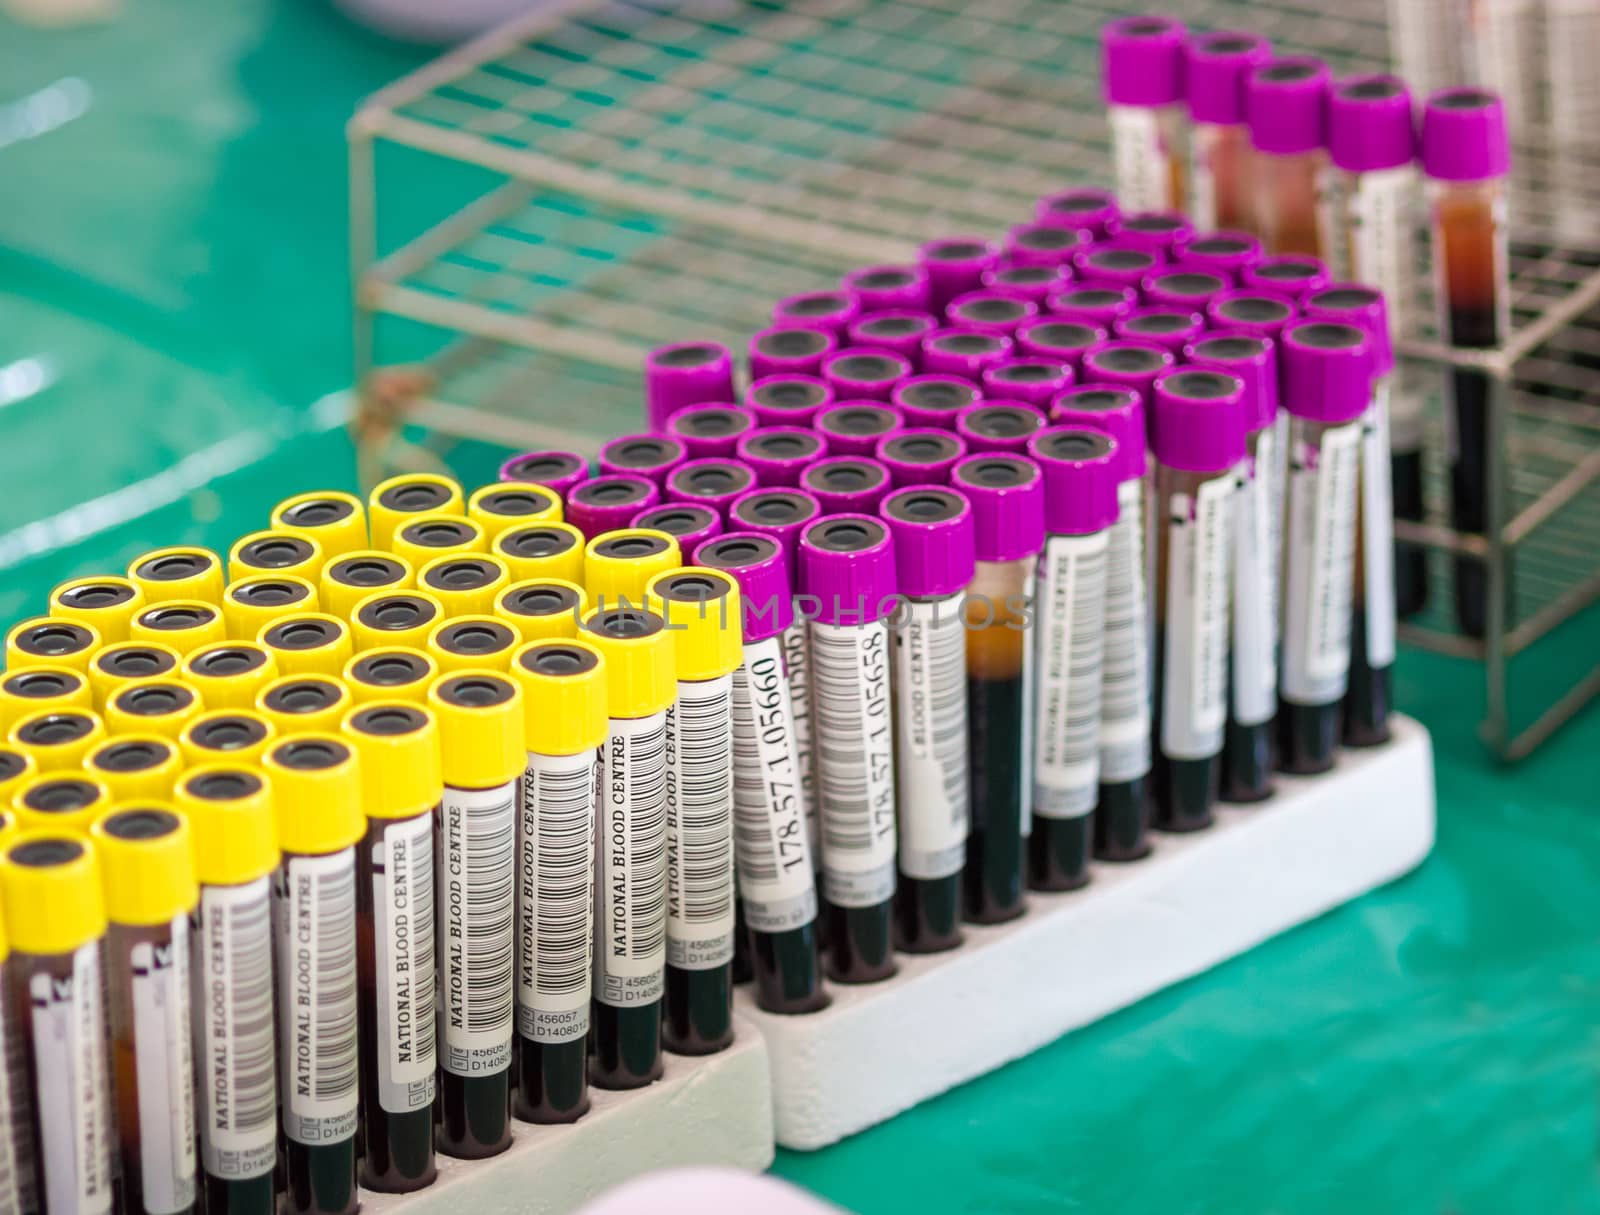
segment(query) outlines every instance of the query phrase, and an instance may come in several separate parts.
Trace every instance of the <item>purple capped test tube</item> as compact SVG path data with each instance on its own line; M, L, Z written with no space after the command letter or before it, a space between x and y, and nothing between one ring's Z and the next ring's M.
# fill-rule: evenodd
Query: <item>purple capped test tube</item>
M1224 280L1229 288L1237 286L1240 276L1247 267L1256 263L1264 255L1259 240L1247 232L1228 230L1202 233L1186 247L1184 254L1174 269L1214 275Z
M1329 85L1329 69L1320 59L1292 55L1253 67L1246 80L1246 115L1253 152L1254 227L1269 255L1296 253L1320 257L1322 253L1317 212L1326 158L1326 96Z
M1186 82L1191 124L1188 212L1200 230L1243 227L1253 223L1252 160L1246 116L1246 82L1252 70L1272 57L1269 42L1258 35L1231 31L1218 31L1194 37L1188 44Z
M850 329L848 339L850 346L883 350L904 357L914 370L920 369L921 345L924 338L938 329L939 325L931 314L916 312L893 312L873 315L858 320Z
M1157 377L1175 366L1177 361L1174 353L1164 347L1143 339L1118 339L1103 344L1085 355L1081 375L1083 382L1111 383L1135 389L1148 401L1151 389Z
M1006 399L1024 402L1043 412L1047 412L1051 400L1074 382L1075 376L1072 366L1063 359L1041 356L1015 358L986 371L983 383L983 392L986 399Z
M1142 249L1157 253L1165 263L1177 260L1195 235L1194 225L1180 211L1159 211L1123 212L1109 227L1109 239L1114 246Z
M981 391L969 381L959 376L926 374L912 377L898 386L893 395L893 403L900 411L904 425L909 427L953 429L957 413L982 399Z
M1070 270L1071 257L1074 252L1091 244L1095 238L1087 228L1074 229L1041 222L1033 222L1016 225L1008 231L1005 244L1005 262L1014 267L1037 266Z
M1275 339L1286 324L1296 317L1295 305L1280 292L1242 288L1216 297L1207 306L1207 317L1212 327L1221 330L1236 330Z
M1331 281L1327 267L1319 258L1302 254L1285 254L1264 257L1240 273L1241 288L1271 291L1296 301L1327 287Z
M952 300L945 311L952 329L1010 337L1018 326L1037 317L1039 310L1031 301L1020 296L991 290L982 290L967 293Z
M1101 244L1078 252L1073 259L1076 286L1125 287L1137 292L1147 276L1167 263L1158 250L1117 245Z
M754 470L759 484L765 487L795 486L801 472L806 466L827 454L826 438L815 430L789 426L772 426L763 428L742 439L737 449L737 456Z
M818 376L823 361L837 346L834 336L825 330L797 327L791 323L764 329L751 337L748 350L748 360L751 382L774 376Z
M879 441L873 456L889 468L895 486L945 483L954 464L968 454L965 442L951 430L931 428L909 428Z
M1129 212L1180 208L1185 205L1181 152L1186 114L1185 75L1186 28L1177 20L1153 16L1132 16L1108 22L1101 30L1101 89L1110 126L1117 194L1122 207Z
M836 400L855 400L866 399L888 401L895 387L914 372L909 359L892 352L867 346L841 349L824 363L822 374Z
M1210 300L1227 291L1232 284L1220 275L1196 270L1174 267L1157 272L1147 277L1141 289L1146 306L1182 308L1202 315Z
M1048 298L1063 287L1069 279L1071 269L1039 264L1011 264L985 272L983 283L985 292L1008 296L1027 301L1033 305L1036 313L1044 311Z
M626 527L633 516L641 510L660 503L659 487L648 478L633 474L608 474L589 479L576 487L565 497L565 520L580 530L588 540L607 532Z
M983 238L959 236L927 242L919 249L919 260L929 279L929 310L937 317L942 317L949 302L957 297L980 287L983 273L1000 263L1000 250L993 244Z
M800 533L809 524L822 517L822 506L812 494L796 488L769 488L755 490L741 496L729 509L726 522L728 531L751 531L770 536L782 546L791 569L795 568Z
M1061 317L1051 317L1041 319L1019 329L1016 340L1021 357L1054 359L1066 364L1072 371L1075 377L1081 373L1082 357L1092 348L1108 339L1108 327Z
M665 431L682 442L689 458L732 457L739 439L757 427L758 422L753 414L732 404L703 404L689 407L673 415Z
M1094 240L1104 239L1110 224L1120 213L1117 197L1108 190L1091 187L1080 187L1052 193L1039 200L1035 208L1035 221L1043 225L1087 231Z
M646 358L644 375L647 420L651 431L662 431L673 414L690 405L706 402L729 401L733 399L733 359L727 348L719 343L697 341L662 346L651 351Z
M745 405L761 426L809 426L816 415L833 403L834 394L823 379L807 375L783 375L764 378L753 383L745 396Z
M660 485L673 470L687 458L686 448L679 440L667 434L622 435L605 443L600 449L598 463L602 474L633 474L646 477Z
M814 495L821 505L825 514L852 513L874 513L883 497L892 487L889 470L880 462L870 457L854 456L830 456L812 464L802 473L799 487Z
M965 443L969 451L974 453L997 452L1024 454L1030 439L1047 425L1045 415L1038 408L1020 401L987 400L960 412L956 421L955 432Z
M498 479L502 482L525 482L544 486L564 499L575 486L589 478L589 463L583 456L571 451L549 450L522 453L506 461L500 468Z
M897 312L929 312L929 285L927 272L921 265L878 265L857 269L844 276L842 288L857 299L860 317Z
M836 404L816 418L815 429L826 437L830 454L845 456L870 456L880 438L904 428L904 416L897 407L870 401L849 401Z
M689 461L675 469L663 486L668 503L691 503L706 506L725 519L727 511L738 497L757 487L757 475L749 465L735 458L711 457Z
M827 332L838 342L843 342L849 326L859 315L859 306L854 296L846 291L816 291L787 296L774 306L773 321L775 325L817 329Z
M1100 284L1094 285L1072 284L1052 295L1048 301L1050 315L1060 320L1094 326L1109 331L1116 320L1131 313L1141 303L1137 289Z
M1201 310L1182 307L1164 306L1148 306L1114 323L1114 334L1119 339L1143 341L1158 345L1175 353L1204 329L1204 318Z
M978 332L973 330L949 328L935 331L923 340L921 366L926 374L954 376L965 379L975 385L980 382L983 371L1011 357L1013 346L1012 340L1003 334Z
M722 530L722 521L717 511L707 506L686 502L669 502L639 511L629 523L629 527L661 531L676 538L682 551L688 552L697 544L720 534Z

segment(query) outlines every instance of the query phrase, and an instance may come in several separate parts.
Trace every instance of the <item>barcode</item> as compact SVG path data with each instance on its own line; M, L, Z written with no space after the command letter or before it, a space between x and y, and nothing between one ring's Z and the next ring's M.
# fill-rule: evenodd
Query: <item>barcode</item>
M631 794L629 805L632 816L630 847L627 856L632 931L629 952L635 960L649 959L663 948L665 929L666 871L666 780L666 719L664 714L657 728L634 737L628 760Z
M1110 532L1105 580L1104 647L1101 682L1102 697L1099 733L1101 780L1114 782L1134 779L1147 772L1149 764L1149 649L1142 518L1143 482L1131 480L1119 487L1120 515Z
M1226 710L1226 675L1232 547L1230 530L1232 499L1237 479L1230 473L1200 483L1195 494L1173 493L1167 503L1168 536L1163 706L1160 735L1163 754L1174 759L1201 759L1215 755L1221 747Z
M230 990L220 994L232 1062L227 1074L231 1095L230 1107L221 1111L227 1131L240 1134L271 1127L276 1109L274 1062L270 904L264 892L260 899L229 905L220 920Z
M415 951L413 1000L415 1017L414 1039L418 1044L418 1053L431 1062L434 1056L436 1004L435 999L436 974L435 881L430 823L430 835L425 841L425 863L414 864L410 871L411 887L412 921L420 927L411 935Z
M469 805L466 818L466 1027L469 1033L492 1033L510 1024L513 1000L514 849L513 787L492 803Z
M801 803L810 846L814 853L820 846L820 826L813 719L811 705L811 661L809 632L803 622L798 622L781 634L780 641L787 676Z
M1355 521L1362 426L1357 422L1324 430L1319 449L1296 443L1290 478L1289 584L1285 596L1283 680L1283 697L1299 704L1324 704L1342 697L1347 684L1356 536Z
M941 762L945 797L953 815L965 825L969 795L969 766L967 762L966 630L957 607L952 607L952 620L930 630L928 659L933 753Z
M1203 489L1196 521L1194 602L1191 609L1195 613L1192 696L1195 721L1220 719L1225 705L1226 656L1229 589L1227 582L1231 553L1229 548L1233 479L1231 475L1212 482L1225 487L1211 509L1206 509Z
M589 982L592 895L594 775L592 761L566 771L530 771L525 797L536 806L538 833L531 846L537 849L537 888L535 901L537 933L536 984L539 994L550 995L584 992Z
M733 675L734 838L740 885L775 882L779 876L777 852L770 825L767 796L769 777L763 762L757 736L747 660Z
M1044 817L1073 817L1093 810L1099 773L1100 712L1108 534L1084 536L1052 536L1047 543L1043 566L1039 684L1035 766L1034 811Z
M33 1167L34 1136L29 1107L24 1036L12 1013L10 993L6 992L0 1000L0 1032L3 1032L5 1104L0 1121L0 1135L5 1136L0 1151L6 1176L4 1183L0 1183L0 1196L12 1205L0 1205L0 1210L30 1211L36 1209L38 1199Z
M659 999L663 984L667 871L667 776L666 713L643 719L613 719L603 753L602 782L604 809L599 829L599 863L596 882L596 998L614 1006L631 1006Z
M936 880L959 872L964 861L969 811L969 773L966 701L966 626L958 599L940 602L909 602L895 635L894 718L898 732L896 785L899 801L899 871L918 880Z
M352 871L320 873L315 879L316 938L321 945L314 959L316 975L314 1099L318 1101L335 1101L354 1093L357 1082L357 996L355 918L355 893Z
M669 913L691 923L714 923L731 917L733 891L732 812L731 679L726 677L698 684L679 684L679 699L669 718L674 728L677 768L677 887Z

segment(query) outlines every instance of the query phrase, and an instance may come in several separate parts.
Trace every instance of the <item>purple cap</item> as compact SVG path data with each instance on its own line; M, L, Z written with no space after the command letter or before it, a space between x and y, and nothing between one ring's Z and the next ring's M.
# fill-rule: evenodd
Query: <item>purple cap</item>
M698 403L733 400L733 363L731 354L725 346L714 342L698 341L667 345L654 349L647 355L644 372L646 412L649 428L654 431L664 430L668 419L679 410Z
M1060 320L1093 326L1108 331L1117 318L1131 314L1141 301L1136 288L1102 283L1072 285L1056 293L1048 300L1049 314Z
M1279 374L1275 343L1272 338L1236 331L1211 332L1185 346L1183 353L1186 363L1222 370L1240 379L1244 385L1244 412L1246 431L1253 434L1273 425L1279 409Z
M1012 562L1037 554L1044 545L1044 477L1037 464L1025 457L997 454L969 456L952 469L951 485L966 496L973 513L975 559L987 562Z
M1290 155L1305 153L1323 147L1325 140L1325 104L1331 75L1325 63L1313 57L1295 56L1276 59L1258 66L1249 74L1246 85L1246 109L1252 147L1269 154Z
M934 428L953 429L958 412L982 400L982 394L971 381L958 376L929 374L912 377L898 385L893 395L893 404L900 410L905 426L916 428Z
M1039 264L1012 264L986 271L983 278L984 290L981 295L1000 295L1030 302L1035 315L1044 311L1047 299L1070 280L1070 267ZM971 324L964 319L962 324Z
M498 479L502 482L524 482L542 485L564 498L579 484L589 478L589 465L587 459L575 452L555 450L524 452L509 459L500 467Z
M921 344L924 337L940 327L932 314L917 312L889 312L861 318L849 330L848 341L851 346L889 351L906 359L915 371L920 368Z
M744 618L743 639L746 645L779 635L794 623L792 580L783 548L773 537L753 532L741 531L727 533L702 542L692 549L692 564L721 570L730 575L739 586Z
M1103 431L1073 426L1054 426L1038 433L1029 444L1028 455L1038 464L1043 475L1045 529L1050 535L1083 535L1102 531L1118 519L1118 490L1121 461L1115 441Z
M1355 174L1410 165L1416 154L1416 127L1411 94L1402 80L1390 75L1369 75L1350 78L1333 85L1328 102L1328 148L1333 165Z
M980 383L983 371L1011 357L1013 346L1011 338L1003 334L980 332L967 328L949 328L936 331L923 339L921 365L926 374L956 376L975 384Z
M1112 21L1101 29L1101 83L1103 99L1110 105L1149 107L1165 106L1182 100L1185 92L1185 45L1187 33L1183 24L1175 20L1152 16L1133 16Z
M1109 383L1084 383L1076 386L1059 395L1052 404L1050 419L1051 423L1101 431L1117 442L1119 482L1141 478L1147 470L1146 413L1142 395L1137 389Z
M976 237L953 237L925 243L919 251L919 260L928 276L930 309L935 316L943 316L946 305L955 297L980 288L983 272L999 264L999 249L989 241Z
M724 518L730 505L741 495L758 487L756 473L750 466L739 460L725 457L712 457L689 461L675 469L663 486L667 502L705 505Z
M1383 293L1375 289L1357 284L1335 284L1302 300L1302 313L1306 319L1329 320L1365 328L1373 342L1374 373L1384 377L1394 369L1395 361L1390 323Z
M816 418L815 429L826 437L830 454L841 456L869 457L880 438L903 429L905 424L903 414L897 407L872 401L848 401L839 403Z
M1144 211L1133 213L1124 213L1111 223L1109 233L1115 247L1136 248L1160 254L1164 260L1174 260L1195 235L1195 228L1185 215L1176 211Z
M895 387L914 372L910 361L896 353L868 346L847 347L833 355L825 362L822 373L835 399L867 399L888 401Z
M1240 125L1246 121L1246 81L1251 71L1271 58L1271 46L1265 38L1249 33L1220 31L1194 37L1187 46L1187 91L1191 120L1196 123L1216 125Z
M1059 360L1071 368L1075 377L1081 373L1082 359L1088 350L1108 339L1107 327L1090 321L1073 319L1057 314L1031 323L1019 329L1016 340L1019 351L1025 356ZM1093 289L1095 296L1117 294Z
M842 341L849 326L859 315L859 306L854 296L846 291L821 291L803 293L786 297L774 306L773 321L776 325L818 329L832 334L837 341Z
M1047 424L1042 410L1026 403L1012 400L996 400L980 403L962 411L957 417L955 431L962 438L970 452L1007 452L1019 455L1025 452L1029 440Z
M1088 228L1074 228L1036 221L1015 226L1008 231L1005 247L1005 259L1013 266L1069 267L1072 254L1080 248L1088 246L1096 238Z
M1198 308L1161 306L1141 308L1130 316L1115 322L1114 333L1119 339L1140 340L1160 346L1175 353L1204 330L1204 316Z
M683 502L670 502L639 511L629 523L630 527L662 531L678 539L681 550L687 552L700 542L721 534L722 520L717 511L705 505Z
M754 415L731 404L704 404L692 406L673 415L665 431L682 442L690 458L731 457L740 438L755 428L757 421Z
M1146 304L1157 307L1176 307L1202 314L1207 303L1230 288L1231 282L1220 274L1179 267L1159 271L1147 277L1143 285L1143 294Z
M600 449L598 461L601 474L621 474L630 473L647 477L660 485L670 472L687 458L687 451L684 444L667 434L622 435L605 443Z
M1314 257L1302 254L1283 254L1263 258L1240 273L1241 286L1248 289L1273 291L1296 302L1327 287L1331 277L1325 263Z
M818 622L839 626L856 626L873 623L891 614L897 605L897 577L894 544L886 522L865 514L839 515L807 525L799 538L799 590L816 601Z
M834 395L822 379L808 375L780 375L767 377L754 382L746 393L745 404L761 426L808 426L817 413L832 404Z
M1186 247L1176 269L1217 275L1230 285L1237 285L1239 273L1262 258L1263 252L1259 239L1249 233L1233 231L1220 231L1200 235Z
M1224 472L1241 462L1246 453L1245 385L1239 378L1224 371L1185 367L1167 373L1156 382L1151 422L1151 451L1157 461L1169 468L1204 473Z
M609 474L590 479L573 489L565 498L565 520L573 525L589 539L609 531L628 526L633 516L643 509L660 503L660 492L656 484L647 478L633 474Z
M1105 343L1085 356L1082 374L1083 380L1115 384L1136 389L1149 401L1151 388L1157 377L1175 366L1177 361L1175 353L1146 339L1120 339Z
M947 481L950 468L968 453L964 440L949 430L937 428L909 428L878 441L874 456L888 467L895 486L926 484L941 484Z
M888 523L894 542L898 591L911 599L943 598L963 591L975 575L975 536L973 511L964 494L944 487L916 486L896 490L881 503L878 514Z
M1421 160L1427 177L1445 181L1478 181L1504 177L1510 170L1510 152L1505 105L1499 96L1491 91L1475 88L1451 88L1431 94L1424 108L1421 135Z
M892 484L889 470L880 462L870 457L854 456L831 456L811 464L802 474L799 487L814 495L821 504L825 514L850 513L874 513Z
M926 312L929 307L929 287L927 273L921 265L876 265L857 269L844 276L842 288L857 299L860 317L881 313L909 311Z
M1017 295L990 290L981 290L960 295L947 306L946 314L953 329L998 335L1008 337L1022 324L1037 317L1039 309L1032 302ZM927 346L924 342L925 359ZM991 269L986 275L994 273Z
M835 349L837 344L832 334L820 329L811 329L785 324L764 329L751 337L748 348L750 375L753 382L772 376L787 375L818 375L823 359Z
M737 449L738 457L755 471L759 484L764 487L796 486L802 469L827 454L826 438L814 430L789 426L773 426L762 428L741 440Z
M796 555L800 532L823 514L821 505L811 493L795 488L758 489L742 496L729 509L725 522L728 530L755 532L771 537L782 546L788 565L791 585L795 584Z
M1240 289L1217 297L1207 307L1207 318L1214 329L1240 331L1276 339L1285 325L1296 317L1294 303L1279 291Z
M1070 189L1048 195L1038 201L1035 210L1035 220L1042 225L1088 230L1094 240L1104 238L1110 222L1121 213L1115 195L1106 190L1091 187Z
M1165 264L1165 259L1160 250L1149 248L1142 249L1124 245L1097 245L1074 254L1073 263L1077 283L1082 286L1128 287L1136 291L1148 274Z
M1047 410L1051 400L1075 381L1075 371L1068 362L1055 357L1038 356L1014 359L987 370L984 375L983 390L985 398L1014 400L1026 403L1043 412ZM1084 348L1096 344L1091 340Z
M1345 423L1361 417L1370 405L1373 367L1373 343L1365 327L1322 320L1305 320L1285 329L1281 340L1284 405L1293 416L1326 423Z

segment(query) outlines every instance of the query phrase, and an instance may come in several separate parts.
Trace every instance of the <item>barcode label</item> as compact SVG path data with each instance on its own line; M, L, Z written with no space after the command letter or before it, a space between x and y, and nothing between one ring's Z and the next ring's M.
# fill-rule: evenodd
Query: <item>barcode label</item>
M279 983L279 1036L283 1131L290 1140L307 1145L336 1142L356 1133L358 1093L355 860L353 847L328 856L287 856L278 872L273 901Z
M1209 133L1191 128L1190 133L1192 152L1187 164L1188 176L1187 214L1198 232L1208 232L1218 229L1216 176L1212 164L1212 156L1216 154L1215 140L1205 138Z
M936 880L961 872L969 827L969 759L966 686L966 627L960 597L934 602L907 602L894 634L893 718L896 724L899 871L918 880Z
M1165 210L1181 204L1182 199L1171 198L1172 169L1169 150L1165 148L1158 111L1152 108L1113 105L1108 110L1115 170L1115 190L1121 206L1127 211Z
M135 943L129 957L138 1118L139 1157L144 1208L150 1212L175 1212L189 1209L195 1201L194 1078L190 1023L190 974L189 921L181 915L170 923L171 939L167 944Z
M0 1211L33 1211L38 1209L38 1194L32 1159L34 1147L24 1037L13 1013L9 991L0 991L0 1049L4 1054L0 1067Z
M790 688L784 678L783 643L777 636L744 645L744 662L733 674L734 805L734 840L739 892L751 930L770 933L786 931L813 922L817 912L815 881L800 788L800 769Z
M1099 741L1100 782L1109 783L1129 782L1145 775L1150 769L1150 647L1144 516L1144 481L1137 479L1122 482L1118 487L1119 517L1109 530L1105 579L1104 646L1102 671Z
M870 907L894 895L896 849L894 747L889 687L888 628L884 620L861 626L837 626L814 620L811 624L812 698L817 752L825 897L839 907Z
M1390 666L1396 658L1396 625L1391 448L1389 428L1389 383L1380 381L1376 386L1372 406L1363 421L1361 468L1362 554L1367 664L1379 670Z
M1343 697L1348 680L1358 475L1363 428L1360 422L1324 428L1319 446L1300 440L1292 453L1288 487L1287 578L1285 593L1282 698L1301 705L1329 704Z
M1021 647L1022 665L1020 743L1018 748L1021 797L1021 835L1025 839L1031 835L1032 821L1032 781L1034 746L1037 673L1037 648L1035 642L1037 591L1037 561L1031 563L1023 585L1022 600L1018 606L1024 634Z
M1274 547L1276 529L1271 518L1271 469L1276 461L1274 432L1269 427L1256 435L1254 454L1246 460L1236 503L1233 579L1232 702L1233 720L1250 727L1269 721L1276 711L1277 579L1278 550Z
M1339 253L1348 257L1348 265L1334 273L1335 281L1356 282L1373 286L1385 295L1391 325L1399 330L1416 310L1414 283L1418 260L1417 236L1420 195L1418 175L1411 164L1362 173L1348 201L1347 242L1336 242Z
M711 680L679 682L677 698L667 717L668 775L667 820L668 848L667 963L683 969L709 969L728 963L734 955L734 921L732 679L726 675Z
M372 903L374 910L374 973L378 994L375 1050L377 1061L376 1094L381 1108L395 1115L429 1107L434 1100L437 1051L435 1018L436 952L434 826L433 814L383 823L382 835L372 843Z
M438 1044L440 1066L454 1075L471 1076L495 1073L510 1065L514 1000L515 860L518 780L481 790L446 787L439 811L438 941L441 1021Z
M1231 535L1230 520L1236 477L1231 473L1202 482L1196 494L1176 493L1171 496L1167 513L1168 539L1161 742L1163 754L1176 759L1206 759L1220 752L1226 709L1226 670L1228 643Z
M272 882L266 877L240 886L203 886L195 915L193 981L194 1034L200 1097L199 1126L202 1162L207 1174L229 1180L244 1180L270 1173L275 1166L277 1097L272 990L273 977Z
M596 893L595 998L616 1008L646 1004L661 998L664 986L667 858L666 825L666 716L664 712L640 719L612 719L602 754L601 784L603 807L600 817Z
M598 756L593 750L563 757L529 753L523 783L519 839L518 1032L526 1039L549 1044L581 1039L588 1031L591 982Z
M811 660L809 631L803 622L798 621L780 635L789 688L802 808L807 831L808 845L814 864L820 855L821 843L820 805L816 765L814 724L811 703Z
M1098 796L1100 719L1108 531L1089 536L1049 536L1040 563L1038 645L1038 686L1035 713L1036 734L1032 797L1034 814L1047 818L1075 818L1092 812Z
M29 1011L43 1178L41 1186L47 1211L84 1215L102 1215L112 1209L112 1132L101 945L96 941L72 953L68 974L35 973L29 979Z

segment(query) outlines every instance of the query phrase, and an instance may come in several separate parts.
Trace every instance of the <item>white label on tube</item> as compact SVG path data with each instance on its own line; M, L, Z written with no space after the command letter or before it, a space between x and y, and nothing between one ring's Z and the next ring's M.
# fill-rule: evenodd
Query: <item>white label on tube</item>
M814 863L821 855L821 825L811 688L811 647L809 631L804 622L798 620L780 636L788 676L795 743L799 766L800 792L810 851Z
M1283 699L1301 705L1326 705L1341 699L1347 687L1352 604L1356 501L1363 426L1358 422L1323 429L1320 446L1298 440L1291 458L1289 482L1282 685Z
M495 1073L510 1065L514 1002L515 860L518 780L480 791L446 786L439 810L438 952L440 985L438 1048L440 1067L457 1076L481 1076Z
M283 1130L288 1139L310 1146L340 1141L356 1134L358 1091L355 860L353 847L329 855L285 857L275 882L273 903L279 990L279 1036Z
M198 1119L202 1164L208 1175L227 1180L246 1180L270 1173L275 1167L277 1098L273 1012L273 980L272 881L265 877L239 886L202 886L194 921L193 993L195 1056L200 1098Z
M9 991L0 991L0 1049L5 1053L0 1065L0 1211L31 1211L39 1209L33 1162L33 1134L30 1117L24 1036L14 1019Z
M732 742L732 675L724 675L707 681L679 681L677 698L667 717L668 769L668 862L667 963L681 969L711 969L731 961L734 947L733 765Z
M1119 517L1109 530L1107 554L1101 713L1099 733L1100 783L1120 783L1143 777L1150 769L1149 607L1146 579L1143 515L1144 485L1140 478L1122 482L1118 487Z
M1269 426L1256 437L1255 456L1248 459L1236 502L1233 584L1232 708L1234 720L1248 727L1270 721L1276 710L1277 595L1278 529L1273 525L1271 470L1276 461L1274 432Z
M610 1006L624 1007L646 1004L660 998L664 988L667 857L666 823L667 767L665 711L641 719L612 719L602 753L601 799L596 889L595 998Z
M130 950L131 999L137 1097L139 1152L144 1208L153 1215L166 1215L191 1209L195 1199L194 1079L190 1025L190 977L189 920L181 915L170 923L171 939L167 944L137 943Z
M896 726L899 872L917 880L936 880L956 874L963 868L969 824L969 765L966 681L966 626L960 595L933 602L906 602L894 635L893 714Z
M1100 720L1104 631L1106 559L1110 531L1083 536L1049 536L1040 559L1038 610L1038 674L1033 785L1033 813L1044 818L1075 818L1092 812L1098 796Z
M1108 111L1115 170L1115 191L1124 213L1169 209L1174 202L1170 197L1171 171L1161 128L1160 111L1151 108L1112 105Z
M1031 564L1023 585L1022 602L1016 606L1025 632L1022 640L1021 733L1018 770L1022 775L1021 835L1025 838L1031 836L1032 822L1031 779L1035 741L1034 708L1036 704L1037 655L1032 632L1037 626L1037 562Z
M384 823L381 838L372 845L372 869L375 946L377 1096L381 1108L396 1115L428 1107L434 1101L437 1052L435 1031L436 955L434 815L428 814Z
M35 1091L44 1176L41 1185L47 1211L72 1215L101 1215L112 1210L111 1116L104 1008L101 945L97 940L72 953L70 975L33 974L29 982L29 1007L35 1075L42 1078Z
M1335 280L1369 284L1382 292L1388 302L1391 326L1398 328L1413 310L1415 291L1414 279L1419 263L1417 228L1420 186L1414 167L1409 165L1361 174L1348 205L1346 224L1349 267L1335 274Z
M1232 501L1237 480L1230 474L1202 482L1196 494L1176 493L1169 499L1166 622L1163 668L1164 681L1161 744L1164 755L1174 759L1208 759L1220 751L1225 723Z
M755 931L773 933L798 928L816 919L817 901L812 863L800 790L799 768L789 685L785 682L782 641L776 636L745 644L744 661L733 677L734 829L739 892L748 925Z
M532 1041L552 1044L580 1039L588 1032L592 974L596 802L599 767L596 751L560 756L529 753L523 783L519 838L518 1033Z
M865 625L841 626L811 621L812 692L817 749L825 892L828 901L842 907L871 907L894 895L896 849L894 744L889 685L889 637L887 624L882 620Z
M1389 421L1389 384L1381 380L1375 387L1373 404L1363 421L1361 464L1362 528L1366 654L1369 666L1379 670L1391 666L1396 656L1396 616L1392 496Z
M1198 129L1191 133L1191 156L1188 173L1188 214L1197 232L1208 232L1216 229L1216 180L1211 163L1211 143L1204 136L1208 133Z

